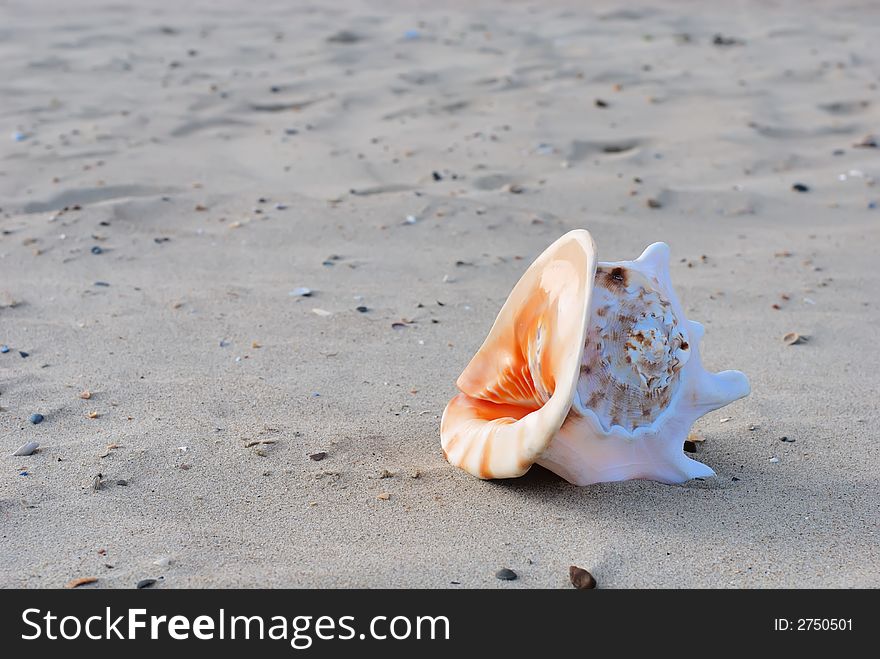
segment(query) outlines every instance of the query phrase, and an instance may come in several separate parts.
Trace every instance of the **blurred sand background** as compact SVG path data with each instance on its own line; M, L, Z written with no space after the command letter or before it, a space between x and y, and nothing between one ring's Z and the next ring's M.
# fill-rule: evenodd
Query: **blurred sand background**
M566 587L571 564L590 569L602 587L880 586L878 404L880 289L880 149L854 145L880 130L880 5L870 2L378 2L1 2L0 10L0 300L0 382L0 586L59 587L77 577L98 577L93 587L133 587L141 578L159 579L155 587ZM437 427L455 382L527 264L564 231L590 229L604 261L633 258L654 240L671 244L673 281L690 318L705 323L704 364L713 370L739 368L750 376L753 395L702 419L694 429L705 439L695 457L717 470L717 477L676 487L640 481L576 488L538 467L514 482L480 482L444 462ZM41 445L31 457L10 455L29 440ZM790 347L780 338L791 331L810 339ZM519 573L512 583L494 578L501 566Z

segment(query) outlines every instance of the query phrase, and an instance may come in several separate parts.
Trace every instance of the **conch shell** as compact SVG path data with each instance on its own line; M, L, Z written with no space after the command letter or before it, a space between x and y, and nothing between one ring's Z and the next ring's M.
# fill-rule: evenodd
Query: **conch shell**
M634 261L597 263L595 245L587 230L573 230L556 241L535 260L511 292L482 346L456 381L460 392L447 404L441 423L441 444L447 461L482 479L519 477L536 462L577 485L642 478L671 483L715 475L711 468L684 455L683 446L691 425L701 416L749 394L749 380L740 371L708 372L702 366L698 349L705 330L700 324L687 320L669 281L669 246L654 242Z

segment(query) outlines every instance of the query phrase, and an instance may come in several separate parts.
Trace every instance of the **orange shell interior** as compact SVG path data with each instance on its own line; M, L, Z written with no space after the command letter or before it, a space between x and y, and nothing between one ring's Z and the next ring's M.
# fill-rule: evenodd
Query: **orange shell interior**
M535 462L564 422L569 410L583 351L592 285L597 263L595 246L587 230L577 230L568 233L554 243L528 268L507 299L485 341L457 380L460 391L447 406L441 422L441 441L445 456L452 463L481 478L502 478L520 476Z

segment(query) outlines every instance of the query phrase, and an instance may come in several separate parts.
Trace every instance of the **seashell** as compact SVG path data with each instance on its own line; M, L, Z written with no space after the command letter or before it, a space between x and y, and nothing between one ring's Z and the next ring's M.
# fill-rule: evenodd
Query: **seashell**
M39 443L35 441L31 441L19 447L12 455L15 456L29 456L36 452L39 446Z
M447 461L482 479L519 477L536 462L577 485L632 479L649 479L672 484L715 474L709 467L684 455L683 447L690 428L697 418L749 394L748 378L737 370L710 374L702 367L698 347L705 331L700 324L687 320L670 282L668 245L652 243L636 261L598 263L594 241L586 230L573 230L557 240L535 260L511 292L482 346L456 381L460 392L448 403L441 421L441 444Z

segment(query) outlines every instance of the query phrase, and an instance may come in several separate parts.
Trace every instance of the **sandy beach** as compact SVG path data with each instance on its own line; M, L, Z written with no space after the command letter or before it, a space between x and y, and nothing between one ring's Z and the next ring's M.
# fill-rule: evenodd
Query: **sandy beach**
M56 588L83 576L98 579L84 588L132 588L140 579L156 578L155 587L288 587L569 588L569 565L587 568L602 587L880 587L880 414L876 376L880 369L880 148L880 6L870 2L672 2L290 2L125 3L0 0L0 347L0 563L0 587ZM577 488L538 466L515 481L481 481L447 464L440 450L439 423L458 376L484 338L507 295L530 262L555 239L575 227L590 230L603 261L635 258L650 242L666 241L672 249L672 278L688 316L706 325L702 361L712 370L739 369L751 379L752 395L698 421L698 458L718 475L675 487L641 480ZM29 457L11 454L33 440L40 448ZM505 566L519 575L514 582L494 577ZM796 346L781 340L790 331L808 338Z

